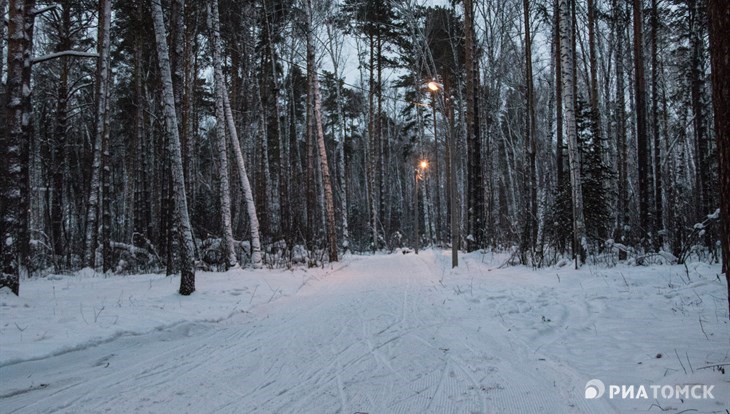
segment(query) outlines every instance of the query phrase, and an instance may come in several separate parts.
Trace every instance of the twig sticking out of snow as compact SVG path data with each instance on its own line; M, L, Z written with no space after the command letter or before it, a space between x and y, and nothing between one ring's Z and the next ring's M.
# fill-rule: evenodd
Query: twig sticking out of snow
M687 374L687 371L681 359L678 354L676 347L675 350L674 348L675 354L682 368L683 369L685 374Z

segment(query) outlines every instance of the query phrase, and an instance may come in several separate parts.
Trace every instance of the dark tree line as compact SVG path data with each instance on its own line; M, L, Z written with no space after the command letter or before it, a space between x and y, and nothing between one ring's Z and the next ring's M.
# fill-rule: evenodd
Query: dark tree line
M515 251L514 260L539 267L572 256L576 263L615 254L641 261L655 253L720 260L718 210L728 191L723 180L723 75L722 36L712 35L727 14L725 3L705 0L458 1L446 6L423 7L411 1L157 0L73 0L57 1L3 0L0 7L9 24L2 26L2 154L2 282L18 290L18 275L68 271L87 266L113 272L162 271L187 274L186 294L194 290L194 269L242 266L284 266L300 259L312 265L336 259L343 252L384 250L421 243L470 251L489 248ZM414 174L423 159L429 167Z

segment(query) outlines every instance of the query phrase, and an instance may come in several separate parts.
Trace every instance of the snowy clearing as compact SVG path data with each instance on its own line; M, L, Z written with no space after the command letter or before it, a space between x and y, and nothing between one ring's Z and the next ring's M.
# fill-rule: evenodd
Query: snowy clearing
M725 281L719 277L720 267L697 263L687 266L633 267L531 270L523 267L498 269L505 257L476 254L463 256L459 270L451 271L449 253L429 250L420 253L348 257L330 268L287 271L238 271L199 274L198 291L188 298L176 294L179 278L150 275L107 278L89 273L24 281L20 299L3 290L0 296L0 403L3 413L90 412L371 413L499 413L728 412L730 398L730 330L724 301ZM696 385L712 386L712 399L652 397L652 386ZM650 398L609 398L610 385L644 386ZM599 378L607 386L602 398L585 399L586 382Z

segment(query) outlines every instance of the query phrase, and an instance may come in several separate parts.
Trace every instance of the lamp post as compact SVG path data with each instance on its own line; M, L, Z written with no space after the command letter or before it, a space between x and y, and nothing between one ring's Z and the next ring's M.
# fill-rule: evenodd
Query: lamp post
M449 150L449 174L447 174L449 192L448 196L451 213L450 228L451 226L452 260L452 268L458 267L458 258L459 232L458 225L457 194L455 180L456 171L455 164L455 152L456 148L453 130L452 129L447 143ZM434 134L436 133L435 98L436 93L444 90L444 85L434 80L427 83L426 87L430 90L433 95L434 127ZM453 124L453 108L448 107L446 116L451 115Z
M428 166L428 162L425 160L421 160L418 166L415 170L415 254L418 254L420 241L419 226L419 180L423 179L423 174Z

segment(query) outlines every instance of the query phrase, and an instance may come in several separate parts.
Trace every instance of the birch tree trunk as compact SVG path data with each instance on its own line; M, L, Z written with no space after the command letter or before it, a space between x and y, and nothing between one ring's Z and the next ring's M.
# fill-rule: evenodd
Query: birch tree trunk
M715 132L718 148L718 157L720 173L720 204L722 219L723 271L726 277L729 312L730 317L730 196L730 143L730 93L730 40L727 35L730 30L730 4L725 0L709 0L709 13L713 96L713 101L715 112Z
M238 136L227 91L225 87L221 87L219 91L222 96L224 113L228 128L229 135L237 164L240 182L246 204L251 234L251 255L253 267L257 269L262 267L262 262L261 247L259 235L259 223L254 200L253 193L246 171L245 163ZM211 7L214 33L220 34L220 27L217 0L214 0ZM222 68L218 68L222 73Z
M112 217L111 210L111 156L110 133L110 86L113 82L110 78L112 74L111 70L110 49L111 7L111 0L102 0L100 7L100 16L103 15L104 37L103 42L104 53L99 53L106 61L105 65L107 73L106 81L103 85L104 101L104 108L102 120L103 125L102 146L102 227L101 231L102 245L102 270L105 272L112 268L111 230Z
M208 8L208 25L211 32L211 47L213 54L214 77L216 96L215 102L216 120L216 147L218 158L219 192L221 213L221 219L223 234L222 248L226 268L238 266L235 251L231 215L231 209L230 188L228 172L228 160L226 134L226 126L223 98L225 87L221 61L221 52L222 48L218 23L214 24L214 17L217 18L217 0L213 4L216 9L215 16L212 10Z
M21 269L25 267L29 240L27 227L28 221L28 151L32 126L30 108L31 91L30 86L30 60L32 52L33 24L32 11L36 1L11 0L9 4L8 37L7 104L6 120L7 124L3 148L2 175L0 179L2 186L3 208L0 224L2 228L2 241L0 247L2 254L2 267L0 277L0 286L7 286L18 296L19 290Z
M600 142L600 119L601 121L599 103L598 70L596 36L596 0L588 0L587 9L588 7L588 30L590 77L590 99L592 112L593 126L593 133L595 142Z
M0 24L0 86L2 83L2 81L4 70L5 61L2 59L4 55L4 48L6 40L6 24ZM0 0L0 16L5 16L5 12L7 7L8 0ZM4 93L4 90L0 90L0 93Z
M174 207L180 240L181 260L180 266L181 278L179 293L183 295L189 295L195 291L194 245L191 225L189 220L181 149L175 106L175 101L170 64L170 56L166 38L167 33L165 28L161 0L151 0L153 22L157 46L158 61L162 83L163 107L166 131L168 136L168 143L171 160L172 190L174 197Z
M342 98L342 86L339 81L335 81L335 90L337 106L337 113L339 117L337 129L339 136L336 149L338 180L340 199L342 234L343 239L342 244L343 250L346 252L349 247L349 234L347 194L346 171L346 161L344 149L346 136L345 113ZM336 35L337 31L333 26L328 24L327 27L329 47L335 77L340 77L340 61L342 48L341 41L344 40Z
M572 190L573 212L573 242L575 263L576 269L585 259L585 252L587 245L583 205L583 199L581 177L581 157L577 140L574 87L574 57L572 34L572 22L570 6L570 0L560 0L561 25L560 23L561 41L562 73L565 121L567 128L567 136L570 174Z
M96 268L96 252L99 235L99 227L98 218L100 211L101 188L103 183L102 174L102 167L106 133L105 128L108 124L107 117L108 117L107 104L109 85L109 76L110 72L109 63L110 29L111 5L109 0L103 0L99 5L99 23L97 47L98 52L96 78L96 106L95 135L89 195L87 206L84 266Z
M327 228L328 249L329 261L334 262L338 261L336 229L334 210L334 203L331 180L325 144L321 110L321 100L317 75L314 72L311 76L310 92L313 96L314 121L315 121L319 154L321 177L324 191ZM314 67L315 54L314 45L312 21L312 4L311 0L307 0L306 15L307 13L307 59L312 61L312 67Z

